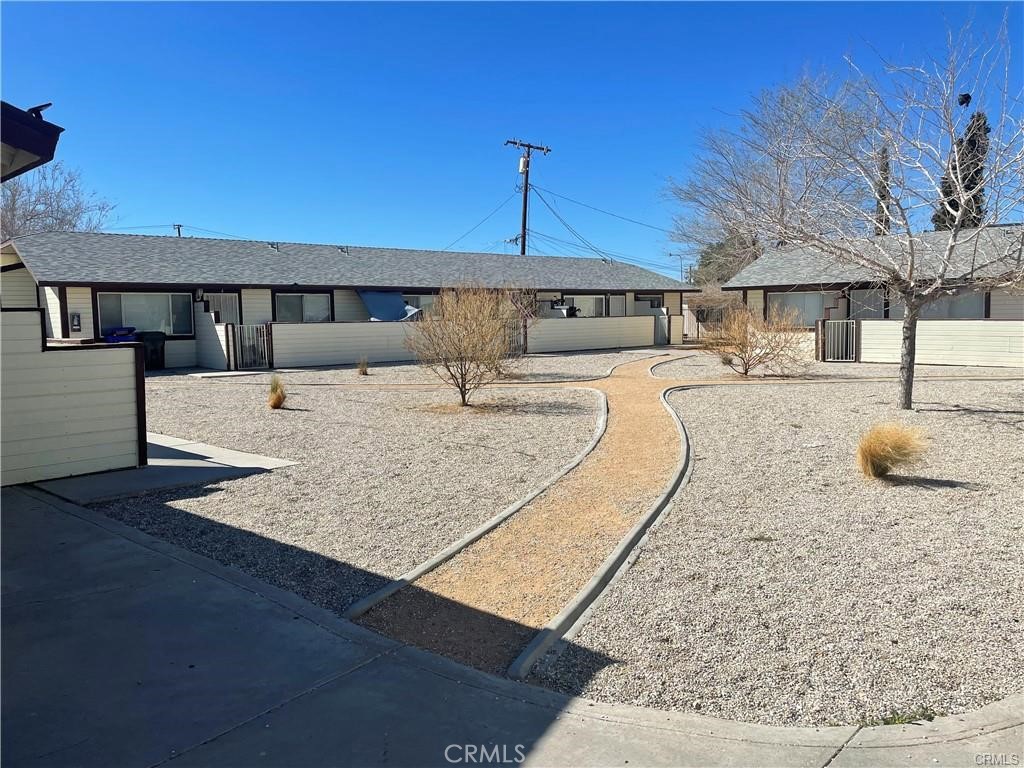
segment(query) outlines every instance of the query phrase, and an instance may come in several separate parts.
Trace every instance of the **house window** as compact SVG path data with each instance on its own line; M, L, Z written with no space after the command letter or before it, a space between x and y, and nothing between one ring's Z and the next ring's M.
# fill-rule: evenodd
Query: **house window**
M650 309L658 309L663 307L663 296L660 294L635 294L635 302L648 302Z
M920 319L984 319L984 292L970 291L951 296L944 296L924 306L919 315ZM890 307L890 319L902 319L904 312L903 302L893 296Z
M116 327L133 327L138 331L161 331L171 336L193 335L192 296L188 293L97 293L97 300L101 333L105 335Z
M819 292L791 292L787 293L769 293L767 297L769 315L773 312L782 312L792 309L797 311L795 321L797 325L807 327L814 326L817 319L823 318L824 302L824 295Z
M421 309L425 312L430 309L434 302L435 298L434 294L416 295L411 295L407 294L403 296L404 301L410 306Z
M850 319L880 319L884 317L884 292L880 289L872 289L868 290L852 290L848 292L850 307Z
M292 323L310 323L331 322L330 296L326 294L277 294L276 299L276 321Z
M567 306L574 306L580 311L578 316L589 317L603 317L607 315L606 311L605 298L603 295L597 296L579 295L575 296L569 295L565 295L562 303Z

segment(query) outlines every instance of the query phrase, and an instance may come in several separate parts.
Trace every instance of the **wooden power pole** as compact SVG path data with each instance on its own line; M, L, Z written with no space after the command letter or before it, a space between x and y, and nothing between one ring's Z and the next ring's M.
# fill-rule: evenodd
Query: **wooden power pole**
M519 240L521 256L527 253L527 222L529 191L529 176L531 155L533 150L541 151L545 155L552 151L549 147L527 143L517 139L510 139L505 142L505 146L510 145L525 150L520 160L519 172L524 176L522 191L522 207L521 230Z

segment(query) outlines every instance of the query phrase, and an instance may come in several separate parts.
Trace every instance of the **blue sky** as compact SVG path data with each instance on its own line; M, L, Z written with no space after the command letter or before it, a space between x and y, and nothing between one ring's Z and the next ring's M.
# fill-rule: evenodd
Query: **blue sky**
M2 3L2 98L23 107L52 100L48 118L66 127L57 156L82 172L87 185L117 204L113 229L170 234L172 229L129 229L174 223L259 239L442 249L515 192L517 153L502 142L514 136L552 146L552 154L534 160L531 181L543 188L669 230L676 209L665 193L668 178L683 175L702 129L727 123L757 90L791 80L807 68L842 71L844 53L873 64L870 43L893 59L914 60L941 49L947 24L995 27L1007 7L1002 4L907 3L481 4ZM547 195L569 224L598 247L673 269L675 246L665 232L621 221ZM466 250L517 251L503 242L520 229L517 197L455 247ZM573 236L535 199L530 227L566 241ZM1011 7L1012 39L1022 40L1021 4ZM534 241L541 252L580 252L540 238Z

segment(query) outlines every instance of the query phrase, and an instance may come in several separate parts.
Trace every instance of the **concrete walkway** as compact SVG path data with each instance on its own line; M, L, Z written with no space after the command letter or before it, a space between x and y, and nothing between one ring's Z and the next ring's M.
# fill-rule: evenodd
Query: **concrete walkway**
M158 490L207 484L246 476L296 464L297 462L237 451L156 433L147 433L148 464L142 467L66 478L38 483L40 487L64 499L81 504L88 504L120 497L138 495Z
M7 488L2 494L2 749L5 766L297 766L353 765L426 766L525 760L525 765L808 766L967 766L1004 764L1024 751L1024 698L1017 696L966 716L940 718L929 724L871 728L771 728L573 699L485 674L370 633L292 595L35 489Z

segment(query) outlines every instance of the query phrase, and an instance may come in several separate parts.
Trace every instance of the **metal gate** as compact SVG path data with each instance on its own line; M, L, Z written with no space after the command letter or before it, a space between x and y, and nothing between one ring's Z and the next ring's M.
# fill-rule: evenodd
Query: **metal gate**
M248 369L265 368L269 367L268 358L267 325L234 325L234 334L235 368L239 370Z
M669 344L669 318L665 315L655 315L654 320L654 345L659 346Z
M856 362L856 320L825 320L824 325L824 362Z

